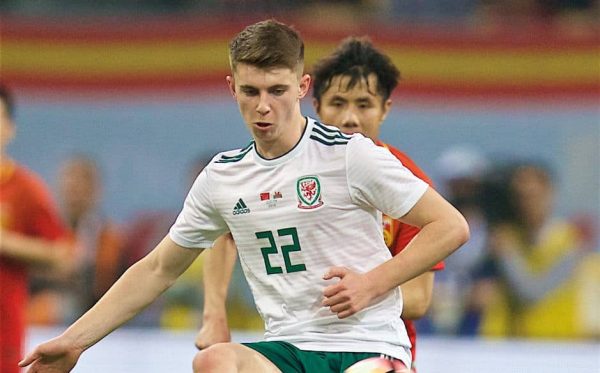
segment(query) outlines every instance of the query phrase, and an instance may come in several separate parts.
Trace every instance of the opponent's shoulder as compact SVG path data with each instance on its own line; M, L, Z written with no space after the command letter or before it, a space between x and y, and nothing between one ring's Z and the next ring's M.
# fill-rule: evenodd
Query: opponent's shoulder
M409 168L413 167L418 169L419 168L413 160L406 153L391 145L378 140L376 144L383 147L387 149L397 158L408 168ZM408 166L410 165L411 167Z
M40 175L23 165L14 162L10 177L11 178L1 185L6 187L15 188L25 203L30 206L46 206L46 207L54 205L52 194L48 185Z
M32 193L44 195L48 194L49 189L46 183L41 176L22 164L14 163L12 171L12 178L14 182L18 184L21 189L26 190L30 193Z
M429 177L417 164L413 159L409 157L406 153L391 145L377 140L376 144L385 148L389 150L396 158L400 160L403 165L410 170L413 174L429 184L429 185L433 185L433 183Z

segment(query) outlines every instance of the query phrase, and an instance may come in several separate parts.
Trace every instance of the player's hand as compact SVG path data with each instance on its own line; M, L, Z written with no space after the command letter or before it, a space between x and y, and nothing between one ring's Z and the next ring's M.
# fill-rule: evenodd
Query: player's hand
M19 362L19 367L25 367L29 366L27 373L66 373L71 371L76 364L84 349L75 348L67 341L62 337L57 337L36 347L32 352Z
M322 279L328 280L334 278L339 278L340 281L325 288L323 292L324 298L322 305L327 307L341 319L351 316L368 306L372 299L373 293L370 282L366 276L356 273L345 267L331 267Z
M215 344L225 342L231 342L231 338L230 329L229 329L226 315L222 315L217 317L204 318L203 324L195 339L195 346L200 350L205 349Z

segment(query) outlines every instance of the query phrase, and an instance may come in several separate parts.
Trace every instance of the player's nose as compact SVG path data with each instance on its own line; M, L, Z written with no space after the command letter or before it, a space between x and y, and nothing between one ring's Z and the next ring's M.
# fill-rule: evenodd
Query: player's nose
M360 123L356 115L352 112L348 111L342 118L340 125L344 131L356 132L360 127Z
M261 116L264 116L270 112L270 105L268 101L268 95L262 94L261 94L258 101L257 105L256 110Z

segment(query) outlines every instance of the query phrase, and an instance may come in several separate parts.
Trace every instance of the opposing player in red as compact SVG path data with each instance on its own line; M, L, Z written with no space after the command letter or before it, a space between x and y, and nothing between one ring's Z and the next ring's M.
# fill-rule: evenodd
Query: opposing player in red
M370 138L380 146L385 147L418 177L431 185L431 180L405 153L379 140L380 128L392 105L391 94L397 85L400 77L399 71L388 57L375 48L368 39L351 37L343 41L333 53L317 62L313 68L313 105L322 123L338 126L343 132L352 133L359 132ZM206 256L204 280L205 288L205 300L203 325L196 339L196 344L200 349L219 342L229 341L230 337L225 308L225 298L236 254L235 245L229 237L229 241L222 244L224 250L211 250ZM402 316L412 345L413 371L416 353L416 329L412 320L420 318L426 313L431 301L435 272L444 268L443 261L435 266L429 271L401 285L403 300ZM384 239L392 254L396 255L408 244L419 231L419 229L384 215L383 220Z
M68 268L69 262L67 235L54 203L51 199L46 187L39 177L29 170L9 158L5 148L15 135L15 126L13 118L14 108L12 96L7 88L0 84L0 373L19 373L18 363L21 358L26 324L26 308L28 284L28 271Z

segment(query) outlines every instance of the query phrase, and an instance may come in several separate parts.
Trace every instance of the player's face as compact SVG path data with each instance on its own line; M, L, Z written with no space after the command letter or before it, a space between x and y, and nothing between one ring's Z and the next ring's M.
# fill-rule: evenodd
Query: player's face
M314 101L315 110L323 123L336 126L346 133L354 133L358 132L374 140L378 140L380 127L388 112L391 105L391 100L384 101L382 96L377 91L377 78L375 74L370 74L367 81L363 79L352 87L348 88L350 76L340 75L333 77L330 86L323 94L320 102Z
M280 68L262 69L251 65L240 63L237 67L233 75L227 79L231 91L238 103L242 117L249 128L259 148L282 148L281 151L286 152L286 147L292 148L298 140L302 130L300 122L304 120L301 115L299 101L306 93L311 79L308 75L301 76L295 71L284 67Z
M14 136L15 127L13 122L9 115L8 110L4 101L0 99L0 154L4 154L6 147L11 140Z

